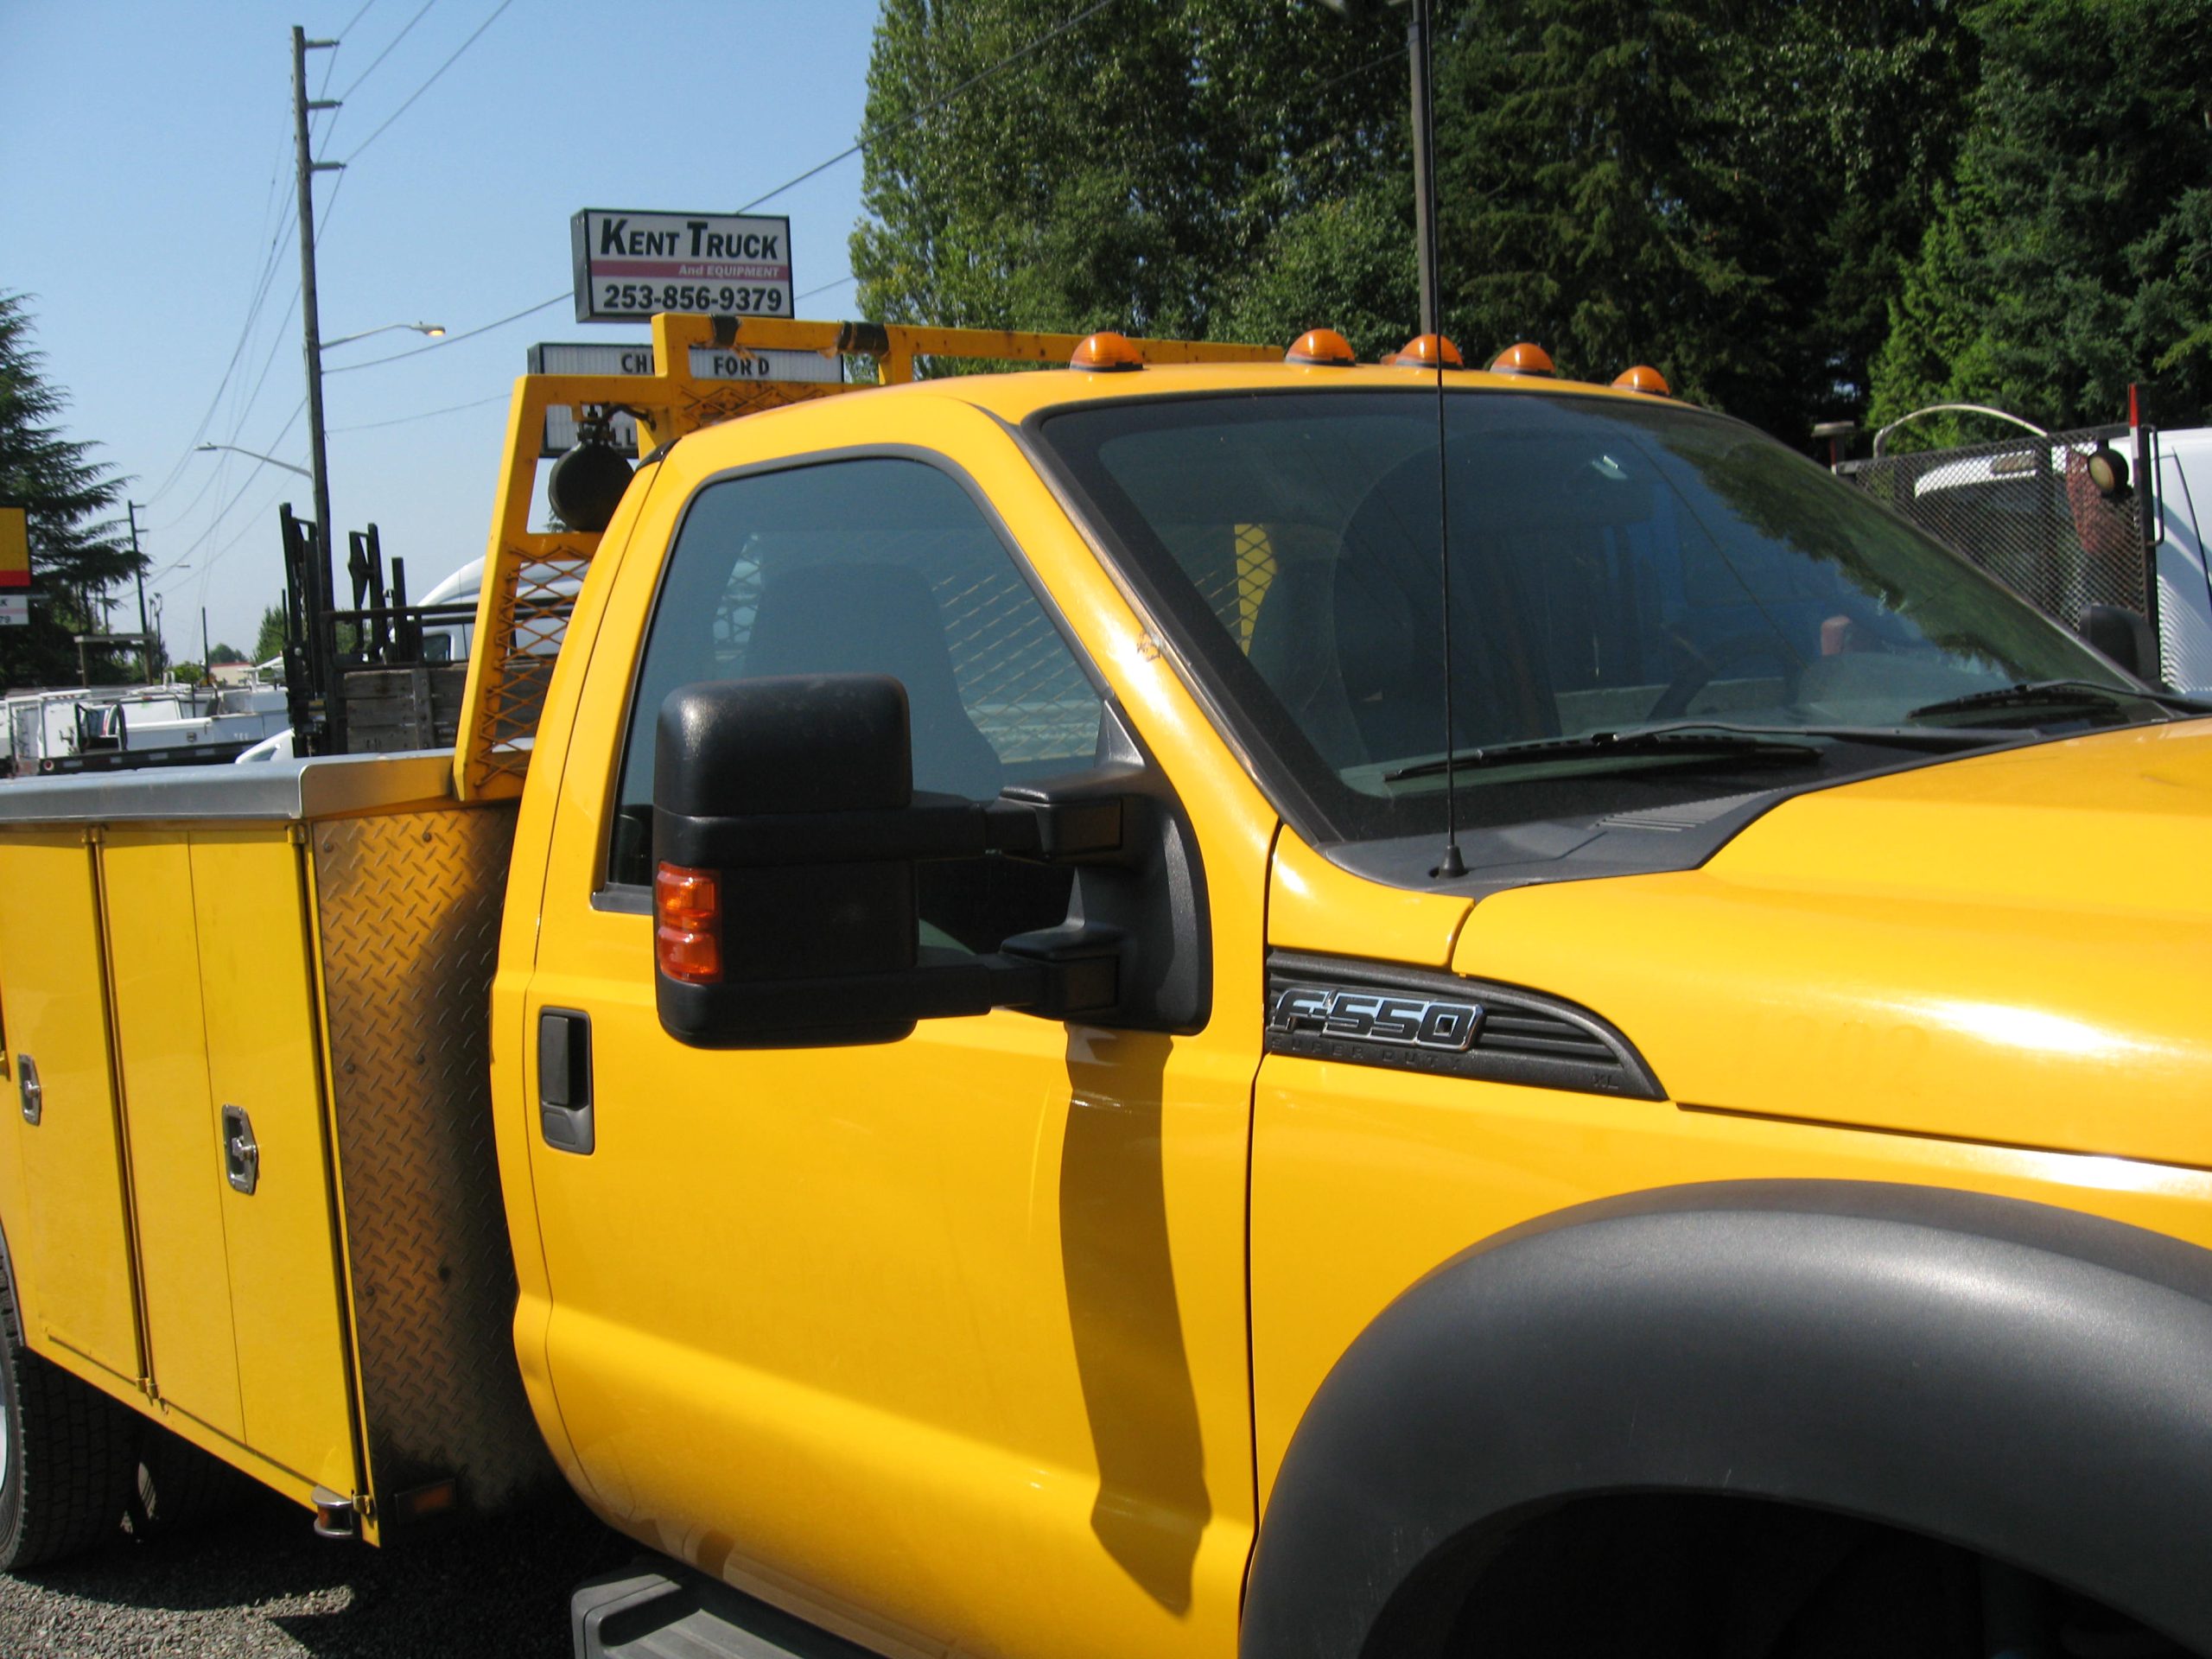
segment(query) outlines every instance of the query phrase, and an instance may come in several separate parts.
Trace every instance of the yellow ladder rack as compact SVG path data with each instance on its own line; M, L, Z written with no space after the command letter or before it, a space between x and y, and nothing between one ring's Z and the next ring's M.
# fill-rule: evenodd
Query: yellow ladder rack
M636 413L640 456L696 429L772 407L913 378L919 357L963 358L1061 366L1084 337L1072 334L662 313L652 319L654 375L528 375L517 380L511 404L497 505L485 564L454 764L457 791L463 799L508 798L520 793L538 717L575 593L601 538L596 531L531 531L528 527L546 414L551 409L620 405ZM705 378L690 372L692 348L779 350L873 359L875 380L831 383ZM1279 361L1277 347L1167 340L1132 340L1148 364Z

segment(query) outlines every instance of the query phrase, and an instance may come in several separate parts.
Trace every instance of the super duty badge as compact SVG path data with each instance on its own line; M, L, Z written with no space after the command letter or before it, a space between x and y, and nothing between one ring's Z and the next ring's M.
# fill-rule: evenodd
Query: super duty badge
M1293 986L1277 993L1268 1020L1269 1032L1286 1035L1302 1033L1412 1049L1452 1053L1465 1052L1473 1045L1484 1014L1479 1003L1433 1000L1344 988Z

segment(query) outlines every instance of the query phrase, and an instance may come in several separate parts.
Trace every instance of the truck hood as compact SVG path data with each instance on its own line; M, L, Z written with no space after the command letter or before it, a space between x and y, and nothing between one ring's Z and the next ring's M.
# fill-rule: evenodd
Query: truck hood
M1488 897L1469 914L1452 955L1457 971L1538 988L1579 1001L1620 1027L1680 1105L2212 1168L2212 721L2193 721L2107 733L1914 769L1793 798L1750 825L1698 870L1524 887Z

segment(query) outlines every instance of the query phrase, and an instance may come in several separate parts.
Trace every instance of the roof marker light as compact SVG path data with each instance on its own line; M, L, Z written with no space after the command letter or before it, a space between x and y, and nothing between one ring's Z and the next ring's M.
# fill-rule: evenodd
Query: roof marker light
M1447 337L1433 334L1421 335L1409 341L1390 359L1395 365L1433 369L1440 365L1454 368L1464 367L1464 359L1458 347Z
M1548 377L1556 373L1554 360L1543 348L1533 342L1522 341L1510 346L1499 353L1491 365L1491 372Z
M1287 353L1285 361L1289 364L1318 366L1351 366L1357 360L1351 345L1340 333L1329 328L1314 328L1301 335Z
M1117 332L1103 331L1090 335L1077 346L1070 359L1070 368L1090 372L1110 372L1137 371L1146 366L1142 355L1127 337Z
M1671 390L1669 384L1657 370L1647 365L1636 365L1624 371L1611 383L1613 388L1662 397L1671 397Z

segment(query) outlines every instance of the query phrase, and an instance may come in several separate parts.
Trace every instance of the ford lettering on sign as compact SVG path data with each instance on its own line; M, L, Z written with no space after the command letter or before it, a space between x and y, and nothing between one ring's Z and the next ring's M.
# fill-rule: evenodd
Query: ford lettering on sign
M638 321L663 311L790 317L793 304L789 219L781 216L653 213L587 209L574 214L571 223L576 321Z
M694 378L838 384L843 379L842 358L817 352L734 346L729 348L693 347L690 355ZM657 369L651 343L543 342L527 348L527 370L531 374L652 375ZM546 412L542 457L556 459L575 445L577 435L574 410L564 405L555 405ZM617 413L610 423L610 436L617 448L632 455L638 452L638 433L632 416Z

